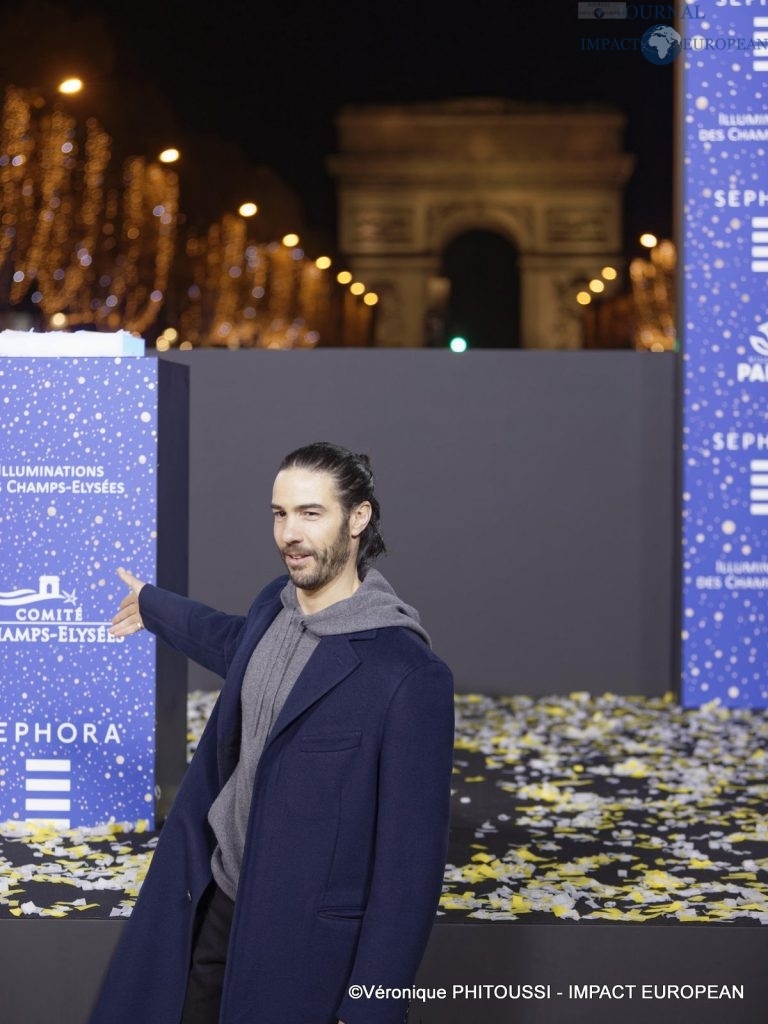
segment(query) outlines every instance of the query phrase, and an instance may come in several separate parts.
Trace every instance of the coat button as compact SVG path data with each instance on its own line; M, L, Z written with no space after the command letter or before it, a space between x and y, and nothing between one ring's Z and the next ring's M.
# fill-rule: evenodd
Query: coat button
M187 901L191 902L192 899L190 890L188 888L186 891L186 897Z

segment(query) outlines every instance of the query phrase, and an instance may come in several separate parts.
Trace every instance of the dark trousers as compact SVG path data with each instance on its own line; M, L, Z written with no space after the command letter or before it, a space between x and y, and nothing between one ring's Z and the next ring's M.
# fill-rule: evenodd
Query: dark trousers
M192 950L191 964L182 1016L180 1024L218 1024L229 937L235 903L212 882L202 897L198 911Z

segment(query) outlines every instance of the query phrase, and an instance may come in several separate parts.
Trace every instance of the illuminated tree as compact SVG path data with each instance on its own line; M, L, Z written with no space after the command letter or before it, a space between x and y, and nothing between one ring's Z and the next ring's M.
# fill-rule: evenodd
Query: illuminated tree
M331 274L306 256L296 236L285 236L283 242L258 243L249 237L249 223L241 217L226 215L209 228L205 236L190 237L186 248L191 284L187 291L180 317L180 336L193 345L274 348L307 348L319 344L367 344L370 336L371 308L339 285Z
M676 291L676 248L671 240L663 240L651 248L648 261L637 257L630 262L630 274L634 307L634 330L637 349L657 352L674 350L676 335L675 295Z
M173 257L178 207L178 183L175 173L157 164L148 164L141 158L132 158L124 164L122 191L107 184L111 139L94 118L89 118L81 131L74 116L55 106L50 110L40 96L11 86L7 88L0 129L0 270L0 281L7 282L0 303L16 307L28 294L41 310L45 325L83 325L143 332L155 319L161 307Z

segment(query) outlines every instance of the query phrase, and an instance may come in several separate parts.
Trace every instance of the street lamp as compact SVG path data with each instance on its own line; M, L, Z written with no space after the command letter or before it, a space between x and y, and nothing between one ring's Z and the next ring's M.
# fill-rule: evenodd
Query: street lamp
M65 95L72 95L80 92L83 88L83 84L82 80L76 77L71 77L61 82L58 87L58 92Z

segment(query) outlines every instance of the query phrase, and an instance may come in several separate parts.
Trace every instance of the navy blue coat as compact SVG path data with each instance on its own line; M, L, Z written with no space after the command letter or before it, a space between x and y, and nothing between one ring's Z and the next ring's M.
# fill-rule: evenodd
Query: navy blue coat
M416 634L404 628L390 627L322 638L292 690L269 735L256 775L224 983L220 1024L388 1024L401 1024L408 1010L403 999L349 998L351 985L398 988L412 984L430 933L442 883L446 855L453 740L453 683L449 669ZM246 617L226 615L197 602L148 585L142 589L139 603L146 628L226 680L166 822L133 914L127 922L91 1021L95 1024L178 1024L184 997L196 907L211 879L210 860L215 841L207 819L208 809L238 762L241 724L240 688L252 651L282 606L279 596L287 577L271 582L256 599Z

